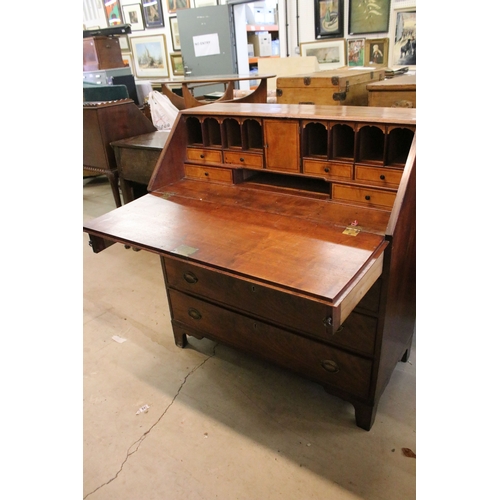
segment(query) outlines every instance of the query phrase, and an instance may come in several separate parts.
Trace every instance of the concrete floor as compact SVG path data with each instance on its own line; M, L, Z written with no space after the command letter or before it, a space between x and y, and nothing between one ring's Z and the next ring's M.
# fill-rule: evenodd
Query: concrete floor
M355 426L353 405L328 394L318 385L289 372L211 341L188 337L189 347L180 350L174 343L159 257L144 251L136 252L117 244L96 255L88 245L88 236L83 233L84 388L83 498L91 500L237 500L288 500L343 499L404 500L416 498L416 459L404 455L405 447L416 453L416 349L414 344L409 363L399 363L381 400L373 428L367 432ZM84 179L83 196L83 217L88 220L116 208L106 178Z

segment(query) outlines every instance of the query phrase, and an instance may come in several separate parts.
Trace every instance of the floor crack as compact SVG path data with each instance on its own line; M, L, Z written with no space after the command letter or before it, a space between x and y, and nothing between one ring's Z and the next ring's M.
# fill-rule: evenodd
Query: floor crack
M213 345L213 353L210 355L198 365L191 370L185 377L171 401L159 417L156 422L152 424L150 428L128 448L126 456L115 476L99 486L84 496L84 500L97 491L117 479L123 468L130 457L137 452L140 446L147 436L162 419L176 400L189 377L206 363L210 359L215 355L215 350L218 344Z

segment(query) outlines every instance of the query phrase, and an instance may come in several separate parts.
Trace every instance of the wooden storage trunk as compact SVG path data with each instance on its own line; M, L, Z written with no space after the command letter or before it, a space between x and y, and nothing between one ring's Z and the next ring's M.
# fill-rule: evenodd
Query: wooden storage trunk
M402 75L390 79L368 84L367 86L368 92L368 102L369 106L388 107L401 107L416 108L416 75Z
M91 71L126 67L125 66L122 57L118 38L103 36L83 38L83 71Z
M342 68L337 70L321 71L300 75L281 77L277 77L277 102L281 104L304 104L327 105L368 105L368 97L367 84L382 80L385 76L385 68L367 69Z

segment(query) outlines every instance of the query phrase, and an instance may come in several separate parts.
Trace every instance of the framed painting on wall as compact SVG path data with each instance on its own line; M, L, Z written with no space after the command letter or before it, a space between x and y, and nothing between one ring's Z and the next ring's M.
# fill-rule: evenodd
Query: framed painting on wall
M144 24L142 11L141 4L134 4L130 5L126 5L122 7L124 22L126 24L130 24L132 31L142 31L145 29Z
M167 0L168 10L169 13L174 13L179 9L191 8L190 7L190 0Z
M171 33L172 45L174 51L181 51L180 38L177 18L178 17L174 16L169 18L170 28Z
M353 67L360 66L364 66L365 56L365 39L350 39L347 41L348 45L348 51L347 49L348 56L348 66Z
M171 53L170 56L172 68L173 75L178 76L180 76L184 75L184 69L182 55L181 53Z
M416 66L416 8L394 11L394 28L392 31L394 38L392 61L392 65Z
M301 43L300 46L301 56L314 56L317 58L320 70L327 70L336 69L345 66L345 39L340 40L334 40L315 42L309 42Z
M367 39L365 42L365 66L383 67L388 65L389 38L381 38L379 39Z
M391 0L358 0L349 2L349 25L348 29L349 35L376 33L379 32L388 32Z
M130 37L134 62L135 75L139 78L160 78L169 76L166 46L164 35L155 35L151 36Z
M344 0L314 0L315 18L315 39L328 38L342 38L344 35Z
M109 27L119 26L119 25L123 24L122 17L121 8L119 0L103 0L103 4L106 16L106 19Z
M142 4L144 19L146 28L156 28L164 26L164 22L162 6L161 0L141 0Z

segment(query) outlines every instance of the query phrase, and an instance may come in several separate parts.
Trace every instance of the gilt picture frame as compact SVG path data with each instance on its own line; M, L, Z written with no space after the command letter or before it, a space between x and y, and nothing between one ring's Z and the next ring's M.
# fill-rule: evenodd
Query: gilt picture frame
M170 53L170 57L172 69L172 72L174 76L183 76L184 74L184 69L182 55L181 53Z
M181 51L180 38L178 25L178 21L176 16L172 16L174 17L169 17L169 19L171 38L173 51Z
M344 0L314 0L315 20L315 39L332 38L344 38Z
M366 39L365 44L365 66L372 67L384 67L388 66L389 54L389 38L379 38L377 39Z
M134 64L134 72L137 78L165 78L169 76L168 62L167 57L166 43L164 34L148 36L130 37L130 41L132 49Z

